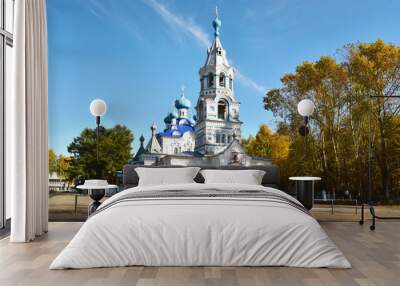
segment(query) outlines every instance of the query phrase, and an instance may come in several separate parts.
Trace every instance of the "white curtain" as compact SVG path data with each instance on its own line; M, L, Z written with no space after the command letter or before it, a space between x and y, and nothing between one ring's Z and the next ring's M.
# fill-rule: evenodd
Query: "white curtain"
M30 241L46 232L48 228L48 132L47 128L48 118L48 78L46 0L16 0L15 4L14 33L14 55L13 92L9 101L10 109L6 111L6 136L11 136L7 139L6 152L6 162L8 170L7 186L11 188L11 231L10 242L26 242Z

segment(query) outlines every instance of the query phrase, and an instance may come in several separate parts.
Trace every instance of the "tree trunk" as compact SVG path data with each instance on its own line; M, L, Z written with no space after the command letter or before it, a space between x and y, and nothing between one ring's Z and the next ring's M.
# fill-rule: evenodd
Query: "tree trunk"
M388 161L386 144L384 126L382 118L380 116L379 121L380 141L380 145L381 153L380 160L381 178L382 188L386 199L390 199L391 187L390 181L391 182L389 166Z
M331 187L330 189L331 182L328 169L327 162L327 157L325 143L325 133L322 129L321 131L321 143L322 161L322 165L324 177L326 182L325 181L326 188L327 186L327 191L330 191Z

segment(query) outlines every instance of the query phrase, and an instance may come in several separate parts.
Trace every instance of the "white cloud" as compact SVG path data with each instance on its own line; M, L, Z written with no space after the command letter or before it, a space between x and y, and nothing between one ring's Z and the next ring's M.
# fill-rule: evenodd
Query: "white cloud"
M99 18L101 18L100 14L95 10L89 7L90 8L88 8L91 13L95 16Z
M151 7L162 17L164 21L172 27L178 27L192 36L197 40L204 46L207 47L211 44L208 33L205 32L201 27L194 23L194 21L190 19L186 19L173 13L164 5L154 0L144 0L145 3Z
M138 40L143 41L144 39L142 32L139 26L133 21L131 16L130 11L121 10L117 2L93 0L90 0L82 2L83 7L87 8L90 13L96 17L109 23L111 23L126 30L129 35Z
M183 17L174 13L161 3L155 0L142 0L157 12L162 18L165 22L173 28L178 28L195 38L201 45L207 48L211 45L210 39L210 35L206 32L198 25L191 19L186 19ZM235 68L237 78L238 82L247 87L259 93L264 94L267 90L263 85L259 84L247 76L241 73L239 69Z
M107 9L100 3L96 0L90 0L89 3L89 9L95 16L100 17L100 15L107 15Z
M235 70L235 74L238 81L245 86L246 86L256 91L257 92L264 94L267 90L267 88L262 85L255 82L255 81L248 77L244 75L236 68Z

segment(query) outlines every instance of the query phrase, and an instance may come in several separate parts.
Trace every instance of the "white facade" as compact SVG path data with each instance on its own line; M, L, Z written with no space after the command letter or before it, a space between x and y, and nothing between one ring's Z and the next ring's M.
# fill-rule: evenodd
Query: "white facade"
M185 153L194 151L195 142L194 135L194 126L193 122L189 118L189 110L191 106L191 102L186 98L182 88L182 93L180 97L176 100L174 106L174 110L167 115L164 119L166 125L164 131L157 134L157 138L160 144L161 148L161 153L168 155Z
M199 72L200 78L200 94L198 99L196 108L197 114L197 121L195 127L195 151L201 154L209 155L216 154L224 150L236 137L240 142L241 134L241 126L242 122L239 119L239 112L240 104L234 97L233 85L234 79L234 70L230 65L226 56L226 52L222 46L219 37L220 20L216 18L213 23L215 30L215 37L211 46L207 51L207 58L204 66L200 68Z
M162 137L160 139L162 151L163 154L178 154L186 152L192 152L194 151L195 141L194 133L190 131L191 132L185 132L182 136Z
M247 166L266 165L270 165L272 161L259 158L255 158L248 156L240 144L238 140L233 140L222 152L215 154L211 155L197 156L191 156L186 154L178 155L170 155L159 158L157 165L162 166L212 166L216 167L232 165Z

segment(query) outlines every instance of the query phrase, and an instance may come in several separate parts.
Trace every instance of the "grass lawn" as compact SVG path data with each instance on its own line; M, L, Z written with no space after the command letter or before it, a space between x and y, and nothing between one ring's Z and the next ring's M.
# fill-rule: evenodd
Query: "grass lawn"
M53 193L49 198L49 221L85 221L87 218L87 212L88 206L93 200L87 195L71 193ZM75 199L76 201L76 208L75 205Z

